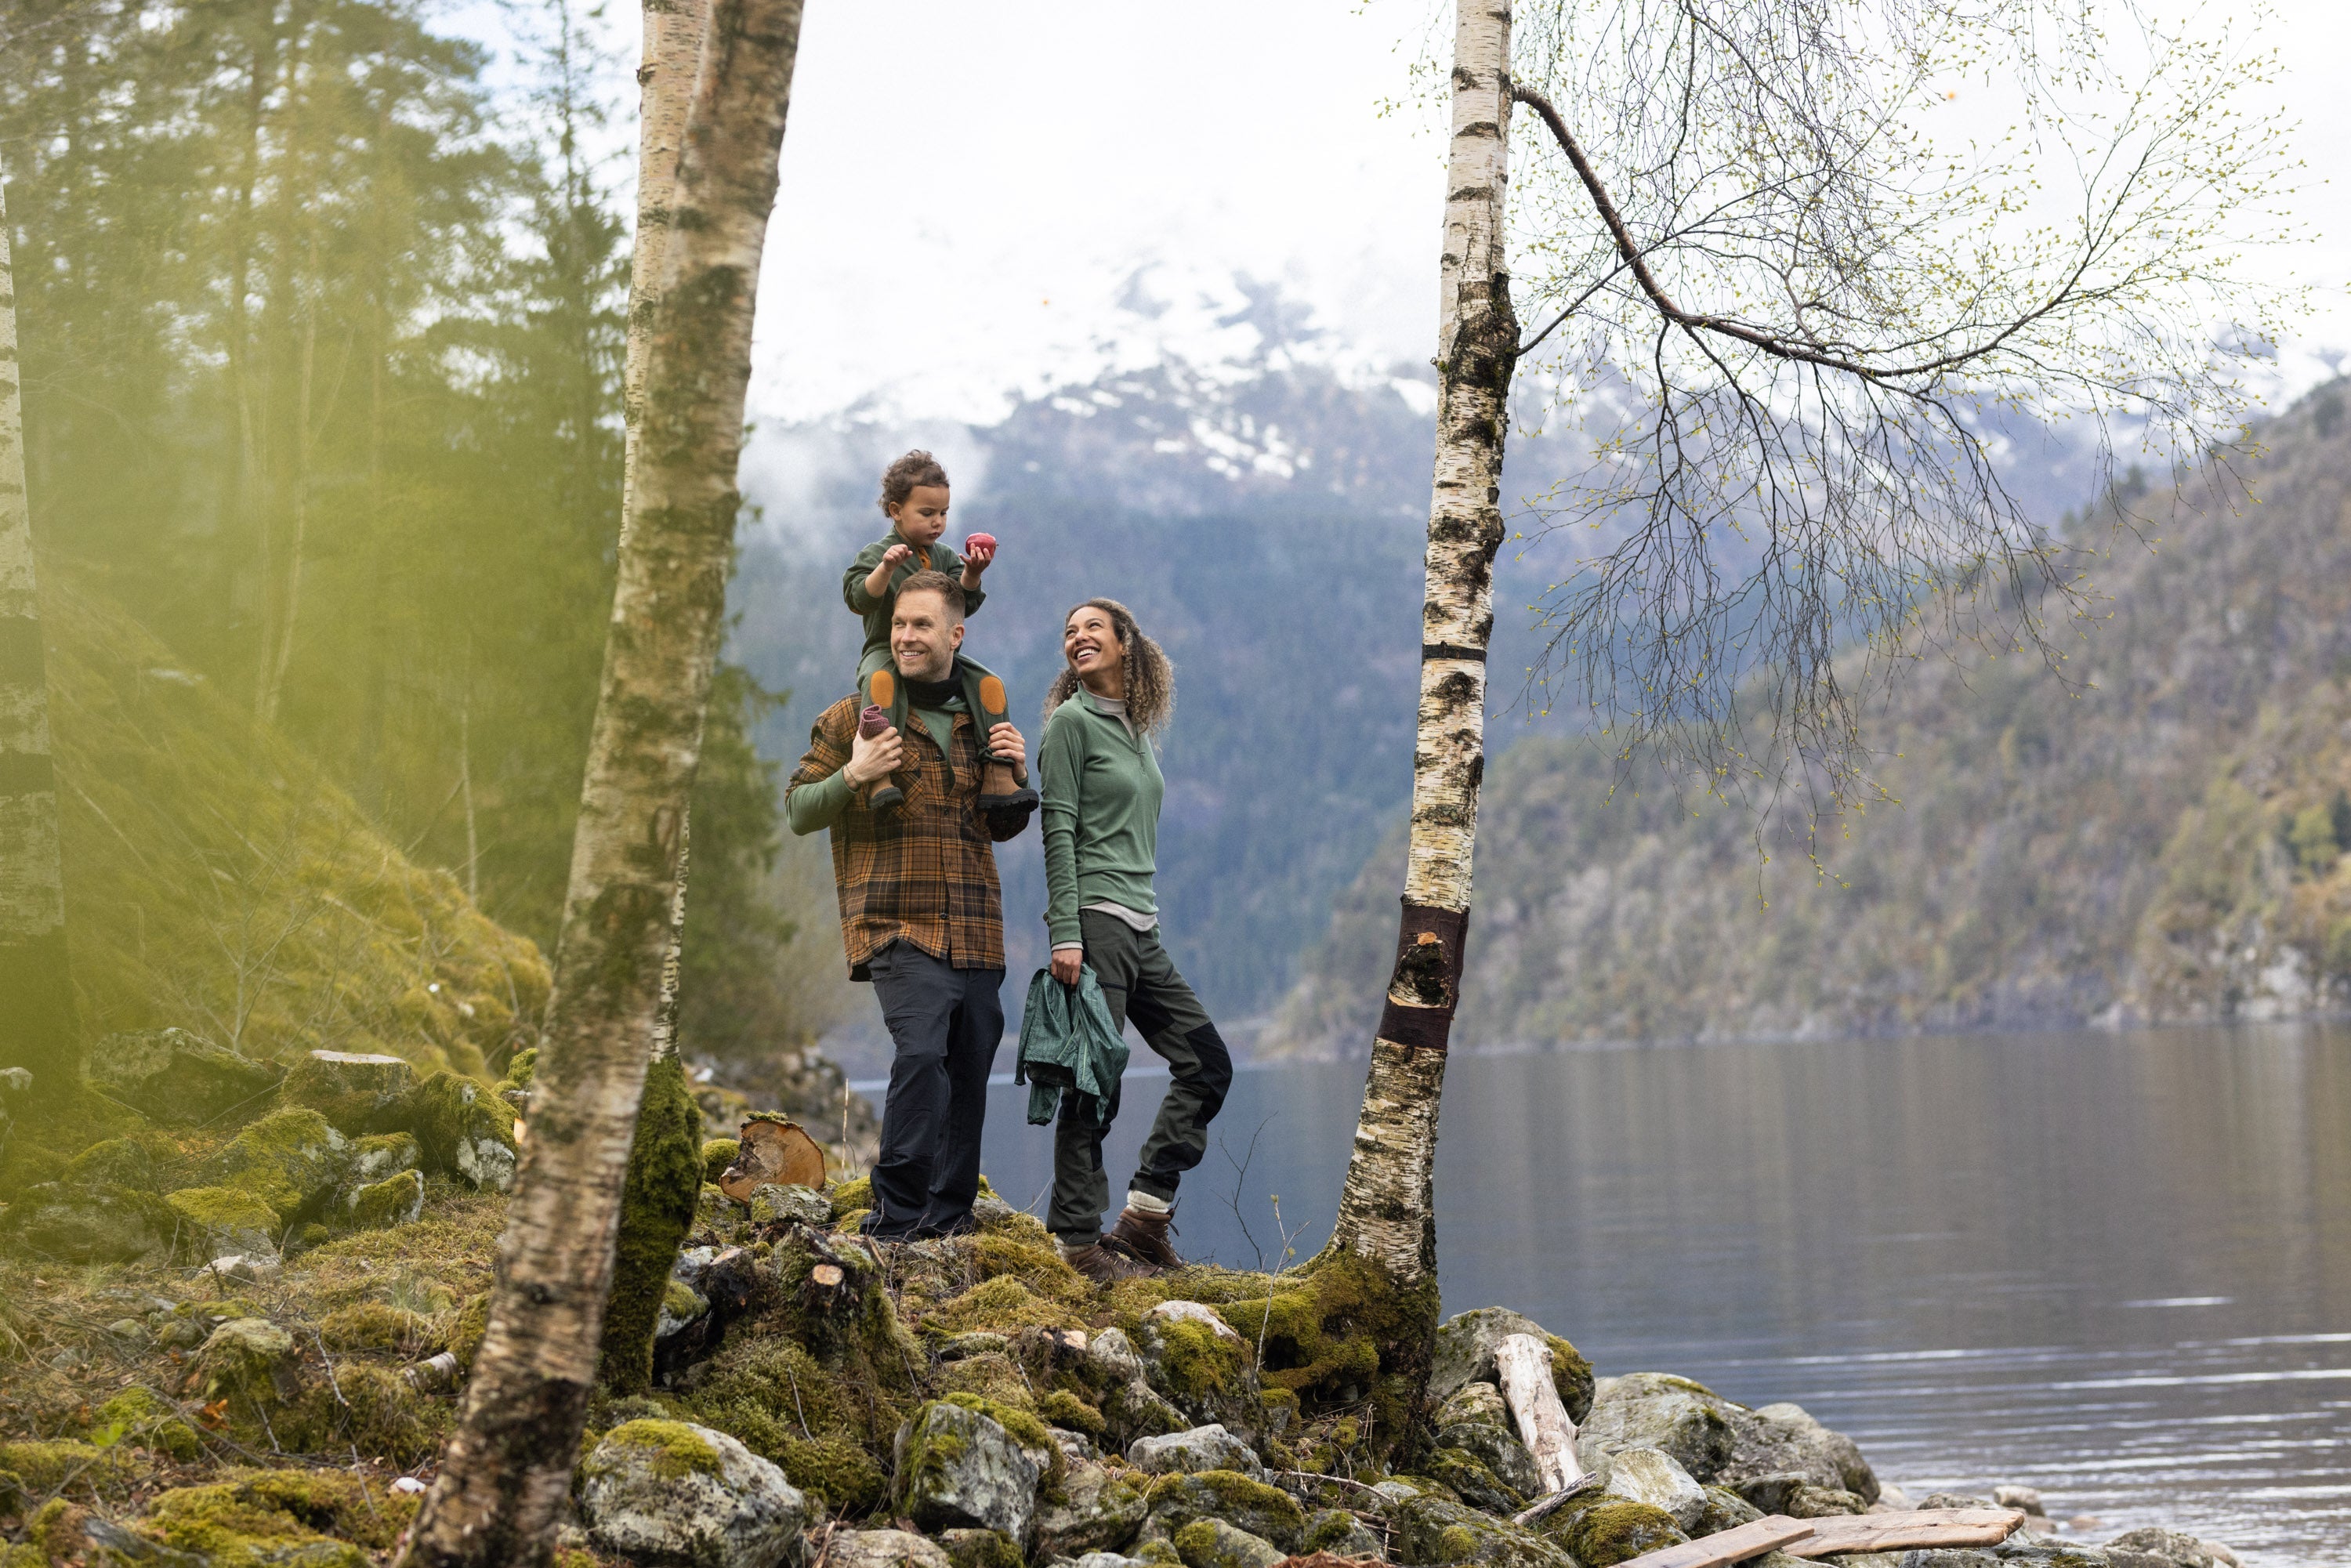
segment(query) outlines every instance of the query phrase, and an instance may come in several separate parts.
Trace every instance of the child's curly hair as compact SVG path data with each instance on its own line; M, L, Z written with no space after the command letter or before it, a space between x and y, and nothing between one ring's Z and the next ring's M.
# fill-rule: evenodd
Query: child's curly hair
M1155 735L1162 731L1171 719L1176 700L1175 668L1160 645L1141 631L1131 611L1117 601L1096 597L1071 608L1070 616L1081 608L1095 608L1108 615L1122 648L1127 718L1138 731ZM1066 664L1050 687L1042 707L1046 719L1081 687L1078 676Z
M930 452L914 448L896 459L883 471L879 505L887 516L894 516L892 509L906 501L914 487L928 486L949 487L949 481L946 471Z

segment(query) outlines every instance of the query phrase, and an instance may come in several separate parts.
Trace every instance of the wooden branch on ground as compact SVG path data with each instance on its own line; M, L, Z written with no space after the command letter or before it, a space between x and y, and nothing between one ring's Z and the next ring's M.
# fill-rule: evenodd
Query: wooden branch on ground
M1715 1534L1664 1548L1626 1562L1621 1568L1721 1568L1782 1547L1796 1550L1813 1534L1816 1521L1800 1521L1782 1515L1771 1515Z
M1924 1510L1822 1518L1808 1521L1813 1527L1813 1536L1789 1548L1791 1554L1810 1559L1832 1553L1867 1552L1924 1548L1997 1545L2022 1524L2026 1515L2016 1509Z
M1545 1342L1535 1335L1520 1333L1504 1337L1495 1349L1498 1383L1548 1491L1563 1491L1582 1477L1583 1471L1574 1452L1576 1429L1558 1395L1552 1375L1551 1350Z

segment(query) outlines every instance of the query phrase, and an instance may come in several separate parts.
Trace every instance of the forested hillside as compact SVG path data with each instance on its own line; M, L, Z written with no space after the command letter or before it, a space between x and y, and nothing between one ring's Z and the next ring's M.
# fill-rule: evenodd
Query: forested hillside
M1755 817L1574 738L1533 737L1495 758L1484 801L1460 1037L1477 1043L1908 1030L2307 1015L2351 1001L2351 443L2341 385L2325 388L2262 432L2271 451L2242 469L2252 496L2235 509L2205 486L2136 504L2154 523L2147 534L2077 531L2099 602L2089 622L2064 632L2064 682L2029 654L1917 664L1877 721L1886 802L1843 815L1816 812L1801 782ZM1344 896L1264 1047L1270 1053L1343 1054L1366 1048L1391 958L1401 841L1393 833Z
M486 51L396 0L165 6L30 0L0 13L0 130L21 334L27 476L37 537L57 574L135 620L166 663L316 763L374 831L422 865L444 868L495 921L552 947L610 607L621 480L619 376L629 236L617 193L589 152L602 120L601 64L562 5L516 6L508 18L528 47L496 73ZM758 1054L805 1033L775 975L792 926L760 894L777 824L770 777L745 737L760 694L738 671L721 675L695 814L695 882L685 1034L705 1056Z

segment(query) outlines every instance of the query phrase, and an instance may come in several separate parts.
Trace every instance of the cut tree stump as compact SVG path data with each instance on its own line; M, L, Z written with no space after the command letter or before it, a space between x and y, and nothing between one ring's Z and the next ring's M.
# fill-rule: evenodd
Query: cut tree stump
M763 1185L799 1186L820 1189L824 1184L825 1157L822 1146L797 1124L778 1117L757 1116L742 1124L737 1156L720 1176L718 1185L728 1198L747 1203L757 1189Z
M1620 1568L1720 1568L1776 1549L1801 1550L1791 1543L1804 1542L1813 1535L1817 1521L1800 1521L1782 1515L1771 1515L1715 1534L1664 1548L1628 1561Z
M1501 1338L1495 1350L1498 1383L1524 1443L1533 1458L1545 1490L1555 1494L1571 1486L1583 1475L1574 1452L1576 1429L1558 1395L1552 1375L1551 1349L1541 1338L1520 1333Z
M1813 1536L1786 1549L1794 1556L1812 1558L1828 1554L1927 1548L1994 1545L2007 1538L2026 1518L2022 1510L1994 1509L1925 1510L1813 1519Z

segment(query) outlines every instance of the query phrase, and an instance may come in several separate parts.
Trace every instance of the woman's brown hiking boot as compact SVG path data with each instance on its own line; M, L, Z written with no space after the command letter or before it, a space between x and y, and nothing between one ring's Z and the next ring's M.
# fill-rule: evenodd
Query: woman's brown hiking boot
M1107 1286L1127 1280L1154 1276L1163 1270L1096 1242L1081 1248L1061 1249L1063 1260L1080 1274L1099 1284Z
M1160 1270L1182 1269L1186 1264L1167 1239L1173 1230L1172 1213L1148 1214L1130 1207L1123 1208L1115 1227L1103 1238L1102 1246Z

